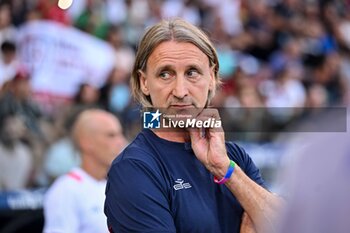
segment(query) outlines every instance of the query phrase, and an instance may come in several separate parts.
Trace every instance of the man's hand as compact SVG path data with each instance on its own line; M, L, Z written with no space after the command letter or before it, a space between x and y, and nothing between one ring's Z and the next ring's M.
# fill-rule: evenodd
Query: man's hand
M279 212L281 204L280 199L260 186L248 177L236 163L234 172L230 178L225 184L232 193L237 199L251 220L257 232L275 232L275 218ZM227 155L225 144L224 132L222 128L209 128L204 130L196 128L194 129L188 129L190 133L192 148L196 156L205 166L211 173L219 179L223 178L227 171L230 161ZM220 119L218 111L215 109L205 109L198 115L197 120L205 121L211 118L218 120ZM243 219L242 232L255 232L246 224L248 220Z
M220 179L224 176L229 166L230 161L227 155L225 144L225 138L223 130L221 126L220 128L195 128L189 129L191 140L192 148L196 156L205 166L212 174ZM217 120L221 120L217 109L204 109L195 119L203 121L210 119Z

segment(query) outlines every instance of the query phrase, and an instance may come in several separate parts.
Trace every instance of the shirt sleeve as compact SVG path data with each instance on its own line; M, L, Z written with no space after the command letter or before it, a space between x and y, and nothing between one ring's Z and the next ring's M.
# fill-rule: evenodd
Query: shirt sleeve
M45 220L43 233L78 233L79 224L77 210L76 201L74 196L70 189L70 185L64 182L64 180L58 180L50 188L45 195L44 204L44 216Z
M113 164L109 172L108 177L106 191L105 210L108 226L111 232L125 233L130 232L176 232L175 226L169 205L169 196L167 193L165 182L160 173L151 168L151 166L143 161L132 159L124 159Z
M231 159L236 162L249 178L256 182L258 184L266 189L267 189L266 183L265 182L261 175L260 171L256 166L251 158L243 148L234 143L231 142L226 144L228 152L230 159Z

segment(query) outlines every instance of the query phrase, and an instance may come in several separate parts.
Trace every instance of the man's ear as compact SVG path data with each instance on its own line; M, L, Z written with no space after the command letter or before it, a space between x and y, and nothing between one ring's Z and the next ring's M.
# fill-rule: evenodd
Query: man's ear
M90 152L91 150L91 146L93 145L87 136L81 136L81 138L79 138L77 143L78 145L80 150L85 152L86 151Z
M144 72L140 70L139 73L139 78L141 91L147 96L149 95L149 91L148 84L146 76Z

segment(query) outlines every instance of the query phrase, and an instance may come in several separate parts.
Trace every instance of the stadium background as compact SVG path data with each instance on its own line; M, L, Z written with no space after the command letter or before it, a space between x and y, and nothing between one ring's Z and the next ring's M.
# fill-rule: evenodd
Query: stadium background
M212 104L221 110L228 139L234 140L245 147L262 172L271 190L278 192L280 188L276 171L283 169L287 149L303 142L308 134L345 130L345 125L324 127L330 122L321 122L310 128L305 127L305 122L316 117L329 107L337 107L344 119L349 99L350 69L350 2L345 0L330 1L326 0L111 0L74 0L73 4L66 12L57 7L57 0L0 0L0 141L0 232L21 232L21 226L27 232L40 232L43 223L42 210L42 198L46 189L57 176L66 172L80 161L69 140L69 130L75 114L82 109L97 106L112 112L120 118L126 135L130 141L141 127L139 108L130 96L129 79L138 40L146 27L164 18L181 17L201 27L213 40L218 51L220 62L220 73L223 83ZM297 139L292 141L295 132L304 132Z

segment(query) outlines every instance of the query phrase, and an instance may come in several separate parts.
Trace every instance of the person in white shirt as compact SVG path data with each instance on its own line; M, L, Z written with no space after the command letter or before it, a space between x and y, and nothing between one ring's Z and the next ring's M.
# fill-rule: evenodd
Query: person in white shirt
M75 144L81 155L81 166L58 178L49 189L46 194L44 202L44 213L45 221L43 233L97 233L108 232L105 216L103 210L105 195L106 177L107 171L112 161L121 151L126 146L127 142L122 133L122 128L118 119L112 114L102 110L90 109L82 112L78 117L73 127L72 136Z

